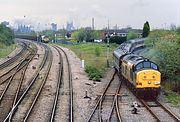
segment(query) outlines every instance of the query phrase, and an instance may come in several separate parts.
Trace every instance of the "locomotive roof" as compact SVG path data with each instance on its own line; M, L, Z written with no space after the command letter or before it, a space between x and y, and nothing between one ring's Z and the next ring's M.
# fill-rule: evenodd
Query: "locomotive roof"
M127 54L129 55L125 55L123 58L123 61L127 63L129 63L127 64L133 66L134 71L136 69L134 68L140 64L142 64L142 67L140 68L147 68L147 64L143 64L146 62L150 62L149 63L148 69L150 66L152 69L159 70L158 66L153 62L151 61L148 60L150 59L144 58L144 57L133 54Z
M119 48L114 51L114 55L116 55L116 57L120 58L121 56L127 53L127 51L121 48Z
M149 60L141 56L134 54L130 54L125 56L124 56L123 60L132 64L135 65L139 63L144 61L148 61Z
M127 43L131 43L140 42L145 40L145 38L140 38L136 39L128 40Z

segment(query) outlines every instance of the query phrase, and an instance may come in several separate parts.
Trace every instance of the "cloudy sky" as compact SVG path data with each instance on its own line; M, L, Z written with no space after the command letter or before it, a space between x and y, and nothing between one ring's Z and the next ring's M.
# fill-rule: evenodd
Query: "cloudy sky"
M171 24L180 25L180 0L0 0L0 21L6 20L11 22L11 24L16 24L22 22L32 24L37 27L37 26L42 27L49 26L53 22L57 23L59 28L62 28L63 24L65 27L67 21L73 21L75 26L78 27L91 26L91 21L93 16L95 19L95 28L97 29L107 27L108 19L111 27L115 26L116 24L120 27L125 27L129 25L134 28L142 28L144 22L148 20L152 28L162 28L167 27Z

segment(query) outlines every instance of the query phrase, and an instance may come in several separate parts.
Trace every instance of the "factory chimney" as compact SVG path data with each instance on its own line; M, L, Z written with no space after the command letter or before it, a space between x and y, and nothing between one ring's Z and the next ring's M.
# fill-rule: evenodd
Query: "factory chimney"
M94 30L94 18L92 18L92 30Z

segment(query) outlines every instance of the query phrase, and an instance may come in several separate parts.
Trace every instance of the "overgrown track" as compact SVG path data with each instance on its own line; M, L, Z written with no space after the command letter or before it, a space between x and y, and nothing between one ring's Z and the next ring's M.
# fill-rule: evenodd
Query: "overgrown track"
M3 120L6 116L6 115L8 112L10 110L17 100L17 99L21 85L22 82L24 78L24 75L28 65L35 55L37 51L37 49L34 44L34 49L30 49L32 50L28 52L30 53L22 60L20 64L18 64L18 65L14 71L13 74L11 74L7 80L7 84L4 84L5 86L2 93L1 92L0 101L1 109L0 120Z
M22 45L22 49L18 52L19 53L5 62L1 64L0 65L0 70L1 70L6 67L10 65L16 61L16 60L22 56L24 52L26 52L28 48L26 47L28 47L27 43L23 42L18 42Z
M18 112L19 112L19 106L20 106L22 102L28 102L30 103L27 109L25 110L27 110L23 117L19 118L15 118L15 121L25 121L27 120L29 115L30 115L31 111L33 108L33 107L37 100L41 92L43 86L47 78L52 62L52 54L49 48L47 47L49 46L43 45L45 49L45 52L43 60L37 72L33 78L32 77L31 81L18 100L14 105L10 112L9 113L6 117L4 121L5 122L9 120L14 119L15 114ZM46 72L42 74L44 74L43 80L40 76L41 74L39 73L43 70L47 71ZM40 79L41 79L41 80L39 81L36 80ZM35 89L36 91L31 91ZM30 97L34 99L29 99ZM44 69L46 66L46 70ZM47 61L48 59L49 61ZM50 62L48 63L46 62ZM33 92L33 94L31 93ZM47 64L47 67L46 65ZM38 86L40 87L37 87ZM16 120L17 119L19 120Z
M57 46L53 46L59 51L57 52L62 53L63 52L65 56L67 63L68 67L67 65L68 69L68 75L69 73L68 77L69 85L69 91L70 89L69 93L70 91L69 100L69 122L73 122L74 121L73 106L73 91L72 76L71 69L67 54L66 53L63 49ZM52 117L51 121L53 121L54 117L53 113L52 115L51 119ZM53 106L56 108L55 106L57 105Z
M99 96L96 104L95 105L95 106L87 121L88 122L92 121L91 120L93 121L93 116L95 116L96 111L98 111L98 120L99 122L103 121L102 115L102 111L103 103L104 102L106 97L109 96L107 92L108 90L112 92L113 91L112 88L109 87L111 86L115 87L113 86L112 82L114 81L115 74L116 76L116 70L112 77L110 81L105 88L102 94L102 95ZM111 104L111 108L108 113L109 113L107 118L106 121L109 121L107 122L111 121L111 119L113 115L114 110L115 108L116 112L115 110L117 118L116 120L120 122L122 121L119 109L118 100L118 96L121 88L122 82L122 81L119 82L118 80L119 83L117 84L119 85L115 84L114 85L118 86L118 87L114 93L112 94L114 95L109 95L112 97L113 96L112 102ZM97 118L94 120L98 121L96 120Z

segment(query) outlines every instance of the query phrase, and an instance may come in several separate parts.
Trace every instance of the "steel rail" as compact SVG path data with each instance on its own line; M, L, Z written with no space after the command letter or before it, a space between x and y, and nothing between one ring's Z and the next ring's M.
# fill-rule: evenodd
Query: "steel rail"
M35 97L33 102L30 107L29 111L27 112L25 117L23 121L24 122L26 122L27 121L29 116L31 115L29 114L33 111L32 110L34 107L39 97L41 92L48 77L52 64L52 62L53 58L51 49L47 46L46 50L47 48L49 53L50 52L48 55L50 56L48 57L49 61L47 71L45 74L45 76L39 89Z
M23 48L22 48L20 52L18 52L18 54L8 60L1 64L0 65L0 69L2 69L13 63L15 61L25 52L26 49L27 51L27 44L25 42L21 42Z
M87 122L91 122L89 121L93 118L92 117L94 114L96 110L100 103L100 100L101 102L103 98L104 98L107 91L110 85L114 79L114 77L117 72L116 69L110 81L105 88L102 95L100 96L96 104L95 105L94 109L93 110L90 114L89 118L88 118Z
M52 46L58 51L60 64L59 64L58 81L56 89L56 93L55 98L53 103L53 107L51 111L51 116L49 121L52 122L54 121L55 114L57 105L57 103L59 95L60 86L62 81L63 69L63 61L62 56L59 50L56 46Z
M144 106L151 114L156 120L157 122L161 122L161 121L157 114L156 114L152 111L151 106L150 108L146 101L137 96L130 88L126 86L129 90L129 92L130 90L132 94L133 92L133 94ZM179 120L176 116L176 118L172 117L176 120L178 120L178 122L179 122ZM170 112L169 115L170 113L174 115L173 116L175 115L173 113L169 111ZM153 102L157 102L159 101L155 101ZM159 104L160 106L161 108L161 104ZM120 79L120 76L119 77ZM165 111L166 111L166 110L165 109Z
M9 113L6 117L3 122L5 122L10 118L8 117L13 116L10 114L14 114L14 113L18 107L19 105L22 101L30 89L37 79L39 75L39 72L42 70L46 63L46 61L48 54L48 50L46 50L46 46L44 45L43 45L45 49L45 54L42 62L37 72L34 76L35 77L31 77L33 78L29 81L32 81L30 83L23 93L18 100Z
M119 104L118 99L118 98L117 96L116 103L116 107L117 117L119 122L122 122L122 116L120 115L119 106L118 102Z
M161 122L160 119L159 119L157 114L155 114L145 101L141 99L138 97L137 96L138 99L144 106L151 114L157 121L157 122Z
M29 64L37 53L37 48L34 49L34 51L33 49L31 54L33 54L31 58L30 56L30 59L27 64L23 72L22 71L22 75L19 83L18 86L15 97L13 103L13 105L14 107L18 99L18 95L20 91L21 86L25 76L25 73L27 69ZM9 118L9 122L10 122L13 114L11 114Z
M104 99L104 98L103 96L101 100L100 98L100 102L98 108L98 116L99 122L102 122L102 113L101 115L102 111L102 103Z
M128 87L126 86L128 85L124 85L130 90L128 91L131 91L136 98L140 101L151 114L157 121L158 122L160 122L160 120L156 114L154 113L153 112L149 106L148 106L144 100L140 98ZM118 76L121 80L120 75L118 75Z
M15 88L17 92L16 86L18 89L18 85L13 86L12 82L13 83L16 83L14 84L21 82L19 81L15 82L17 83L13 82L15 76L19 74L20 75L21 75L20 72L23 72L24 68L25 68L27 67L29 62L31 61L34 56L30 54L33 54L34 53L33 49L32 51L29 51L28 55L25 57L23 59L18 65L16 68L16 69L10 77L8 82L5 86L3 92L1 94L0 99L0 103L3 107L4 99L2 99L6 96L4 95L8 95L7 91L9 90L10 91L13 89L11 88ZM13 100L12 101L11 99L12 103L10 101L10 105L5 108L10 109L13 107ZM13 92L13 96L16 96L16 92ZM4 115L5 118L6 115L4 114L1 119L2 119ZM12 98L14 99L16 98Z
M14 77L20 70L22 68L25 66L26 65L28 64L26 62L24 65L23 64L26 60L26 58L28 58L29 54L28 56L24 58L24 60L19 64L18 65L15 72L10 76L10 80L8 77L9 80L5 87L5 88L2 93L0 97L0 104L2 100L4 96L4 95L9 87L10 84ZM22 65L24 66L23 67L20 66ZM20 68L20 67L21 67L21 68Z
M17 70L17 66L18 67L20 63L25 62L23 61L27 58L25 57L29 57L27 56L24 57L26 58L22 58L18 64L14 66L9 70L0 76L0 78L1 78L14 70ZM29 48L28 47L26 43L24 42L22 43L26 44L26 47L25 45L27 52L28 53L28 49L30 53L31 51L32 53L33 49ZM4 80L0 82L0 85L4 83L6 81L11 77L11 75ZM24 68L22 67L20 68L18 69L20 70L22 68ZM25 50L24 50L22 54L23 54ZM13 61L15 61L14 59ZM25 54L26 54L26 53L25 52ZM28 55L29 54L27 54L27 55ZM17 55L16 54L16 56L17 56Z
M58 48L63 52L66 58L68 66L69 80L70 95L70 108L69 113L70 111L69 115L70 117L69 116L69 121L72 122L74 121L73 107L73 88L72 79L72 75L70 63L68 57L66 53L61 47L57 46L56 47Z
M161 122L161 121L157 114L153 112L153 111L149 105L148 105L146 101L137 96L130 88L126 86L133 94L144 106L151 114L157 121L157 122ZM154 102L160 105L161 108L165 110L163 111L166 111L172 118L173 116L173 119L179 122L180 121L178 117L176 116L169 110L158 101L156 99Z
M15 68L16 68L14 72L11 74L9 75L11 76L9 76L5 79L2 81L1 81L0 85L4 83L12 77L14 73L18 72L23 68L26 66L25 60L27 59L25 59L21 61Z
M119 110L118 103L118 95L120 91L122 85L122 81L121 80L118 88L116 91L113 102L112 106L111 111L109 114L107 121L108 122L110 122L111 118L114 108L116 109L117 117L118 117L118 121L121 122L122 121Z
M173 113L166 107L159 101L156 100L155 102L160 105L160 107L170 115L175 121L180 122L180 119Z

